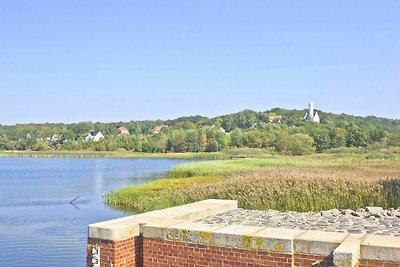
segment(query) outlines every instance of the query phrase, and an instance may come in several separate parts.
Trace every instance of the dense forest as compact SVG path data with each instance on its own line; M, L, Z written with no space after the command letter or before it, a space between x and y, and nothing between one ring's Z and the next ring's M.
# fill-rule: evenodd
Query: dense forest
M385 148L391 146L400 146L400 120L381 118L372 116L362 117L343 114L335 114L318 111L322 123L309 122L303 119L307 110L289 110L277 108L263 112L257 112L250 110L245 110L237 113L211 118L199 116L182 117L174 120L138 121L103 123L84 122L69 124L19 124L11 126L0 126L0 150L30 150L34 151L65 150L118 151L122 150L140 152L212 152L244 147L268 149L272 152L277 152L294 155L298 155L349 148ZM88 140L88 133L100 131L105 137L98 141ZM116 129L121 126L128 130L129 134L121 133Z

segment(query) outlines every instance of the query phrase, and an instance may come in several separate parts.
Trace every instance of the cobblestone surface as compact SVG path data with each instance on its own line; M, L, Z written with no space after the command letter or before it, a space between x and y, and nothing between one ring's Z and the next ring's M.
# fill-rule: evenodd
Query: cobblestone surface
M355 211L351 210L341 210L335 209L318 212L283 212L272 210L248 210L240 209L208 217L198 221L209 224L223 224L227 225L238 224L297 229L308 230L318 230L334 232L365 233L380 235L385 235L400 236L400 208L396 209L389 209L385 210L380 207L368 207L364 209L359 209Z

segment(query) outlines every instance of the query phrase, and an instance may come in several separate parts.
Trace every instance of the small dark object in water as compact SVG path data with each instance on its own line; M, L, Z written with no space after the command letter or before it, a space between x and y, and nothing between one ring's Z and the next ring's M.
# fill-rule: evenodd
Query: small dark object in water
M74 201L80 197L78 196L76 197L71 201L70 202L72 205Z

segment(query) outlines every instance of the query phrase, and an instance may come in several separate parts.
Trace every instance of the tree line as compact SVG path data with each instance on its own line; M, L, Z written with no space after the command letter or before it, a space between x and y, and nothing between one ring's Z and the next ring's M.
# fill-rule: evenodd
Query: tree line
M318 111L321 118L320 124L302 120L306 110L289 110L276 108L262 112L257 112L250 110L245 110L237 113L211 118L200 116L183 117L173 120L139 121L104 123L85 122L69 124L19 124L11 126L0 126L0 150L31 150L35 151L66 150L116 151L121 150L140 152L213 152L243 147L269 149L273 151L295 155L307 154L345 147L369 147L382 148L392 146L400 146L400 120L375 117L361 117L343 114L335 114ZM97 142L91 140L86 142L85 138L90 131L101 131L105 138ZM116 128L123 125L131 134L123 136L116 136ZM271 115L281 115L281 122L272 124L269 120ZM158 133L154 132L155 127L164 125Z

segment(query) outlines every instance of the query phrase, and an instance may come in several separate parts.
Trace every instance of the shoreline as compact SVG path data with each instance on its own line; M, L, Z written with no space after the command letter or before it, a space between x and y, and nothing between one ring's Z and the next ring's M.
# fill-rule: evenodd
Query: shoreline
M0 151L0 157L20 157L43 158L144 158L167 159L228 159L230 156L223 153L149 153L131 152L99 151L83 151L78 151Z

